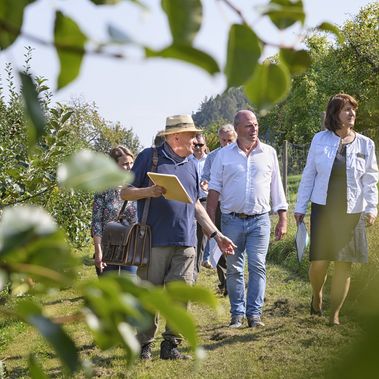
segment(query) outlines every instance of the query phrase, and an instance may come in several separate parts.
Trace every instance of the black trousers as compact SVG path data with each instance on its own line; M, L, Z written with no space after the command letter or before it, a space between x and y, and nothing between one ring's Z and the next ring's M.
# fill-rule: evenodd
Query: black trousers
M226 274L227 268L226 259L225 255L222 255L219 260L216 269L217 267L217 273L219 281L218 287L221 292L222 292L225 297L227 294ZM220 204L219 201L216 209L215 222L216 227L220 230L221 230L221 215Z

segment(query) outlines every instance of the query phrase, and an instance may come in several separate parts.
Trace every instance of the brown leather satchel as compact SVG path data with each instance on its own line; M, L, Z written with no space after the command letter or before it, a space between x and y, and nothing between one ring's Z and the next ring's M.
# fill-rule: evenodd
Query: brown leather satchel
M141 222L134 224L124 225L121 219L128 201L125 201L120 211L116 221L112 221L106 224L103 231L102 242L103 262L112 265L122 265L145 266L149 264L151 249L151 231L150 226L146 224L147 217L150 204L151 198L146 198ZM158 160L157 151L154 147L153 152L153 162L151 171L156 171Z

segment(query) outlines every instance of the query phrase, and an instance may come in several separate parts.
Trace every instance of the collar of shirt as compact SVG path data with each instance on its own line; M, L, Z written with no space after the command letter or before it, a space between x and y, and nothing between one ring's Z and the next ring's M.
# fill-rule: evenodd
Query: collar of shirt
M187 162L188 161L188 157L182 158L184 157L181 157L175 153L167 142L164 142L162 150L162 152L165 156L167 158L174 162L177 165L179 165Z
M258 138L257 143L257 145L249 152L251 153L256 152L260 152L264 151L264 144L263 146L259 139ZM241 149L236 141L233 145L235 146L232 148L236 148L242 152L246 155L246 153Z

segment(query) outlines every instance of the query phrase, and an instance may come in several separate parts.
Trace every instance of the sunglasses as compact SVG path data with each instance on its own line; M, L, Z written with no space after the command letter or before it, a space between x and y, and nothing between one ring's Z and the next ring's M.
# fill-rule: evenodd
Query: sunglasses
M197 143L199 144L194 144L195 149L196 148L200 148L204 146L204 144L203 144Z

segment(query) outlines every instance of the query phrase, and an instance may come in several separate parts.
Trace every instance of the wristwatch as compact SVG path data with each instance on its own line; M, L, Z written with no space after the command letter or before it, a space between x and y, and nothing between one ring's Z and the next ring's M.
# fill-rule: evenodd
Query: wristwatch
M209 237L209 239L215 238L218 234L218 231L217 230L213 232Z

